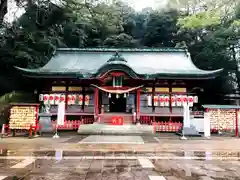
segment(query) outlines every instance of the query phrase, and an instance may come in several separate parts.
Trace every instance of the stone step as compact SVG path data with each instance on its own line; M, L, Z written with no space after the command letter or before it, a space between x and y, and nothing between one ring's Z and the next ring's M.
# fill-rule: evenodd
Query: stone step
M98 123L94 124L81 125L78 130L78 134L152 134L153 132L153 127L148 125L125 125L119 126L103 124L96 124Z

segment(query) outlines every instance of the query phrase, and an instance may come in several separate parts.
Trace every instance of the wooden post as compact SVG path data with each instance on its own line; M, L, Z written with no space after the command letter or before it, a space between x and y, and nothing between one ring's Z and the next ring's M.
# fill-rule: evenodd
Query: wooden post
M169 104L170 112L172 115L172 99L171 101L172 97L172 81L170 81L169 86Z
M98 106L99 102L99 89L97 88L95 88L94 98L94 102L95 116L97 117L99 113L99 104Z
M35 128L36 132L35 133L35 137L37 134L37 130L39 126L38 115L39 105L36 105L35 109L36 107L35 111L36 111L35 119L36 117L35 122Z
M138 89L137 92L137 107L136 112L137 116L137 120L139 120L140 116L140 89Z
M155 81L153 82L152 91L152 112L155 112L154 100L155 92Z
M85 87L82 87L82 93L83 99L82 106L82 110L84 113L85 100L86 92L85 94L86 90Z
M236 137L239 137L239 133L238 124L238 110L237 108L235 112L236 114L236 123L235 123L236 125L235 132L236 130L235 134L236 132Z
M69 85L67 82L66 87L65 100L65 118L64 118L66 122L67 118L66 113L67 113L68 105L68 99L69 89Z

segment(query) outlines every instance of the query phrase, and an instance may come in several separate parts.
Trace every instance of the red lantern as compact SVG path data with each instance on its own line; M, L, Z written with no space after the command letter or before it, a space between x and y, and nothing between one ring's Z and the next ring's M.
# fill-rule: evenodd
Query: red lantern
M165 106L169 106L169 96L168 95L164 97L165 102Z
M178 95L180 96L177 96L177 106L182 106L182 96Z
M154 106L158 106L158 96L154 96Z
M187 104L188 100L187 96L183 96L182 99L182 103L183 105Z
M76 100L76 95L74 95L76 94L72 95L71 100L71 104L75 104Z
M79 105L82 105L83 103L83 95L79 95L78 99L79 101Z
M88 106L89 104L89 95L86 95L85 98L85 105Z
M164 106L164 96L160 96L160 106Z
M48 104L49 102L49 94L45 94L43 98L44 104Z
M68 95L67 98L67 103L68 105L72 104L72 95Z
M54 95L55 94L50 94L49 98L49 102L52 106L54 103L54 98L55 100Z
M60 102L65 102L65 95L61 95L60 100Z
M172 106L176 106L176 98L177 97L173 96L171 98L171 104Z
M59 104L60 100L60 96L61 95L57 94L55 96L55 104Z
M193 105L193 96L188 96L188 103L191 108Z

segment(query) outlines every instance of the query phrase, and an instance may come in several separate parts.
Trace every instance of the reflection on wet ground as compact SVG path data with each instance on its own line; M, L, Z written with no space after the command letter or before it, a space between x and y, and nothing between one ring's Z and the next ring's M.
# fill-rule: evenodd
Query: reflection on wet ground
M211 160L215 159L224 160L224 159L229 160L240 160L240 152L235 152L213 151L166 151L148 152L126 151L93 151L89 152L71 151L62 151L62 156L65 157L71 157L92 156L101 157L110 156L119 157L146 156L151 158L155 158L157 159L158 157L163 158L175 158L179 157L179 159L190 159L207 160ZM18 156L32 156L37 158L41 158L44 156L51 157L55 157L56 153L57 150L47 151L20 151L16 150L0 149L0 160L3 156L4 159L7 156L11 157Z
M210 180L214 179L219 180L233 180L240 179L240 169L239 152L213 152L193 151L171 152L167 151L157 152L126 152L122 151L108 152L100 152L102 151L90 152L62 151L61 150L47 151L39 151L29 152L22 156L17 150L11 151L3 148L0 152L0 178L5 176L5 180L11 179L32 180L44 180L65 179L102 180L148 180L152 176L157 176L167 180ZM152 163L152 167L145 166Z
M144 143L144 148L140 150L138 145L126 145L130 148L125 148L123 144L117 145L107 144L108 148L102 148L106 146L105 144L97 146L91 145L86 145L82 146L82 151L76 150L77 144L88 136L73 136L50 141L46 138L39 143L33 140L25 141L21 144L14 144L10 146L6 143L2 149L0 147L0 180L20 179L24 180L73 180L77 179L84 180L151 180L155 177L158 180L234 180L240 179L240 149L233 152L223 151L218 144L216 149L220 149L220 151L186 151L180 150L179 146L188 144L181 149L195 149L197 144L205 147L204 142L194 141L183 141L179 142L175 141L168 142L163 139L150 136L141 136ZM157 146L161 146L166 142L169 144L163 148L155 149L155 147L150 149L151 143L156 143ZM63 150L67 145L70 147ZM51 144L51 146L45 145L47 143ZM211 141L211 143L216 143L216 141ZM211 149L209 145L206 149ZM177 142L177 145L171 146ZM168 148L171 147L171 152Z

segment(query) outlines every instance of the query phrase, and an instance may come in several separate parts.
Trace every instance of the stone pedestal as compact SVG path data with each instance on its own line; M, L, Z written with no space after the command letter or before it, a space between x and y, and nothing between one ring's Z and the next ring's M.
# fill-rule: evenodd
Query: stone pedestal
M51 119L51 115L49 114L41 114L43 113L39 114L39 121L40 129L40 133L51 132L53 132L52 124Z
M180 135L185 136L197 136L201 137L201 136L194 126L191 125L190 127L183 127L179 133Z
M195 126L191 125L190 118L190 114L189 105L187 104L186 103L183 107L184 111L183 118L183 126L182 128L177 134L181 136L201 136L197 130L196 130Z

